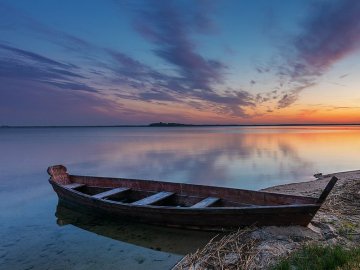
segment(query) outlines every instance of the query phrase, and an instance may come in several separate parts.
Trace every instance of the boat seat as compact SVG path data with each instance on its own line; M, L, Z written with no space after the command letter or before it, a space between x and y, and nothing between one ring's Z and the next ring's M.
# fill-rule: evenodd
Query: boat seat
M145 205L150 205L165 199L175 194L172 192L167 192L163 191L142 199L134 202L131 204L136 205L140 205L138 206Z
M123 193L129 190L130 190L130 188L120 187L118 188L116 188L103 192L93 195L92 197L98 199L104 199L111 196L118 194Z
M190 208L203 208L208 207L214 204L220 200L220 198L212 197L208 197L191 206Z
M77 183L73 183L69 184L62 186L69 189L75 189L85 186L85 184Z

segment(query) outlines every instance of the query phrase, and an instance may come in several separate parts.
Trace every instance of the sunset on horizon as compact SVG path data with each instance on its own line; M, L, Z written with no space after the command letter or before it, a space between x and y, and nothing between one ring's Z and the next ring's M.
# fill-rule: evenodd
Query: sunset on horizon
M0 0L0 125L143 125L155 122L172 122L192 124L344 124L360 123L360 19L360 2L351 0L335 1L99 1L24 1Z
M183 270L360 270L360 0L0 0L0 206L0 269L19 270Z

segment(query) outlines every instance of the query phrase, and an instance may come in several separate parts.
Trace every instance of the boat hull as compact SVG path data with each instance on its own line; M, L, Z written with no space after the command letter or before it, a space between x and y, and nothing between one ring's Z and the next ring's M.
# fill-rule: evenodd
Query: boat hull
M227 230L247 226L268 226L272 225L281 226L299 225L304 226L308 225L321 205L315 204L289 205L262 206L240 207L212 207L200 208L178 207L156 206L140 206L122 203L109 200L97 199L91 196L72 190L66 189L60 184L50 181L62 204L73 209L83 210L109 218L123 219L150 224L172 227L177 227L190 229L209 230Z

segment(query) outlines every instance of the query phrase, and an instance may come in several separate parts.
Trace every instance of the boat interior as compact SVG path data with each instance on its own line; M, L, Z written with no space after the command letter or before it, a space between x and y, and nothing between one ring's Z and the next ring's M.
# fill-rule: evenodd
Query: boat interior
M315 198L285 195L262 192L223 188L174 183L168 183L153 181L122 179L118 179L78 176L73 176L69 175L71 182L62 186L67 189L73 190L94 198L103 200L128 204L135 206L150 206L179 207L196 208L219 207L244 207L269 206L275 206L297 204L312 204L316 202Z
M230 201L215 197L201 197L185 195L181 195L174 192L168 192L164 191L156 192L132 189L130 188L122 188L102 187L90 186L83 184L71 184L63 186L69 188L90 196L94 198L141 206L152 205L160 206L181 207L203 208L208 207L239 207L252 206L248 204Z

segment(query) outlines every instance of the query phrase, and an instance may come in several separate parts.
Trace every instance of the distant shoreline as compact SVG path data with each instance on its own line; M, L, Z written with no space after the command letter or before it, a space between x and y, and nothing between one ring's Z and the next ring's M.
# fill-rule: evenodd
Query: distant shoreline
M177 127L175 128L190 127L277 127L300 126L360 126L360 122L356 124L185 124L165 125L167 124L159 125L154 124L144 125L86 125L82 126L72 125L65 125L43 126L39 125L31 126L4 125L0 126L0 129L13 128L137 128L141 127L141 128L145 127L154 128L170 128Z

